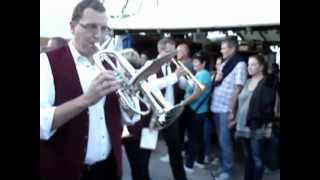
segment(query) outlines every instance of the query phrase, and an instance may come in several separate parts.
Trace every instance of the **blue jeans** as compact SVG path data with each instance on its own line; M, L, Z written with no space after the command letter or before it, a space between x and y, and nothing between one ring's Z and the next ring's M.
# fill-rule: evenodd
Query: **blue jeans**
M265 139L264 144L264 153L265 166L271 170L274 170L279 169L280 165L279 151L279 141L278 137L274 136L276 135L274 134L273 133L270 139Z
M263 147L264 140L262 139L258 139L254 137L253 137L249 139L242 139L243 149L244 147L245 165L245 175L244 173L245 180L262 180L263 175L264 171L264 163L262 159L262 151Z
M219 150L220 150L219 154L219 158L220 162L222 165L222 173L226 173L231 174L232 172L233 164L234 160L233 153L233 142L231 138L231 132L229 128L228 129L228 124L229 120L228 119L228 113L214 113L214 119L217 131L218 140L219 144Z

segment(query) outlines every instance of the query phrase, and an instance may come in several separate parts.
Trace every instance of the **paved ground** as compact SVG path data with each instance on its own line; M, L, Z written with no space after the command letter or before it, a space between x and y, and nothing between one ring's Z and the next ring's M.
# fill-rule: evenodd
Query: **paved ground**
M157 148L151 155L150 163L149 167L150 173L152 180L173 180L173 179L169 163L166 163L159 160L159 158L165 154L167 150L167 148L164 142L163 141L159 141ZM195 168L193 173L191 174L186 173L189 180L213 180L213 178L210 174L210 170L214 167L210 166L206 166L206 168L204 169ZM242 180L243 178L243 168L241 157L236 157L235 176L232 180ZM124 169L124 173L123 180L131 180L130 169L126 155L124 152L123 159ZM268 175L265 175L263 180L280 180L280 172L279 172Z

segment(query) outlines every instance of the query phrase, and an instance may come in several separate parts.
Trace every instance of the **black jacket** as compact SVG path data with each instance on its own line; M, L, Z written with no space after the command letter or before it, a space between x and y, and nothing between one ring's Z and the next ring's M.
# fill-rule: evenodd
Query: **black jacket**
M247 126L251 128L252 129L257 129L262 127L270 122L274 119L274 110L276 95L276 83L275 78L271 76L267 76L259 82L257 86L252 95L249 106L247 117Z

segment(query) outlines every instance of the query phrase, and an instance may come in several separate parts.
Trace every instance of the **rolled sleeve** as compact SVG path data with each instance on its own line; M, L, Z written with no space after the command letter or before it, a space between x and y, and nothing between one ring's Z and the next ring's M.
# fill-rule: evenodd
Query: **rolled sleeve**
M154 75L153 76L153 77L148 79L148 82L152 88L156 88L163 89L169 86L174 85L177 81L178 83L178 79L176 75L176 74L173 73L164 77L156 79L158 78Z
M47 55L43 53L43 54L40 55L40 139L44 140L48 140L56 131L57 130L52 130L53 119L55 110L57 108L53 105L54 103L55 95L55 91L53 79L51 69Z
M242 87L245 83L247 79L247 68L245 63L243 62L239 62L237 66L236 67L235 83L237 85L241 85Z
M40 108L40 139L44 140L48 140L55 134L56 130L52 130L52 126L53 120L54 112L56 108L57 107L49 107L47 108Z
M179 88L185 90L186 90L188 86L188 82L187 81L184 77L185 76L181 76L179 79Z

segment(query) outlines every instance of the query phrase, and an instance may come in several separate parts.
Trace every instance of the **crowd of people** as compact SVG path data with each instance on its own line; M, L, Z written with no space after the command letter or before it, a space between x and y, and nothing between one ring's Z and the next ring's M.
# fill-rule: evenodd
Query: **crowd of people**
M275 62L270 68L263 54L255 54L248 56L242 55L238 51L238 41L231 37L226 37L221 43L220 55L216 57L214 69L209 69L210 58L207 52L202 50L192 54L187 43L178 44L171 38L161 38L157 43L158 59L177 49L176 59L182 62L186 69L169 62L162 65L159 72L150 75L146 81L161 94L170 106L180 105L184 107L183 113L169 126L162 130L158 130L160 137L165 141L168 153L159 159L162 161L169 162L174 180L186 180L189 173L193 173L198 168L205 168L206 164L213 162L218 168L212 172L213 180L225 180L232 179L234 168L234 143L240 143L243 149L244 161L244 180L261 180L267 169L275 169L267 160L279 153L280 133L280 70ZM59 37L51 38L46 49L41 49L40 58L40 178L44 180L84 180L121 179L122 173L122 146L124 146L130 164L132 180L151 180L153 175L149 173L149 162L153 150L139 147L142 137L142 129L150 128L151 114L144 116L134 113L120 105L116 92L121 88L121 83L111 67L100 62L94 61L93 56L98 50L94 43L103 41L108 33L106 10L102 3L96 0L81 0L74 9L70 23L70 27L73 37L69 42ZM139 53L133 49L126 49L119 51L137 71L149 61L152 61L148 52L143 51ZM131 136L122 138L123 120L131 122L128 127ZM197 81L202 84L204 88L186 78L187 70L192 73ZM209 157L212 153L212 146L216 147L215 158ZM218 143L212 143L215 136ZM140 103L140 109L146 108Z

